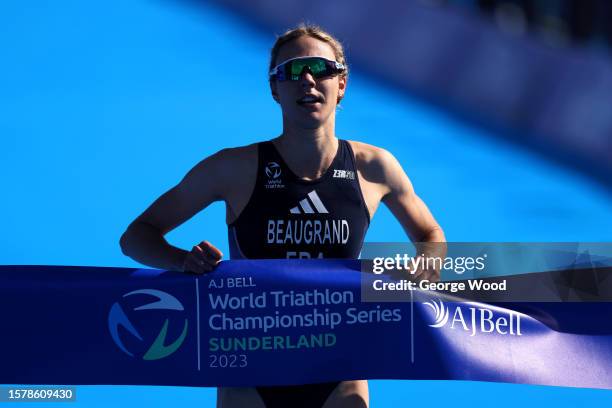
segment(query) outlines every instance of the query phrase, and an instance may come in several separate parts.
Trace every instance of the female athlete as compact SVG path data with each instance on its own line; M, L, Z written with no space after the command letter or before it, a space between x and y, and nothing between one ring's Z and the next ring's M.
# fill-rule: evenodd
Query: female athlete
M369 223L381 202L387 206L414 242L445 242L444 234L424 203L415 193L409 179L396 159L386 150L368 144L338 139L335 133L336 107L347 91L348 69L341 43L319 27L301 25L278 38L271 51L269 80L272 97L282 107L283 133L274 139L246 146L224 149L201 161L173 188L162 195L131 224L121 238L122 251L137 261L152 267L196 273L211 272L222 258L221 252L209 241L202 241L188 251L170 245L163 236L215 201L224 200L231 258L358 258ZM358 380L284 387L222 388L218 389L218 407L368 407L368 381ZM419 279L437 280L437 271L418 271Z

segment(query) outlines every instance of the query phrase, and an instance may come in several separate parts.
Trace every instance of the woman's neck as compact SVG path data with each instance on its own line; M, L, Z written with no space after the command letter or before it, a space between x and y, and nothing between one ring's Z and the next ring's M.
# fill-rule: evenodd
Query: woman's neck
M334 158L338 148L338 141L333 132L328 132L324 128L308 129L289 129L285 128L283 133L273 141L277 149L293 172L300 177L307 179L315 179L321 177L330 166Z

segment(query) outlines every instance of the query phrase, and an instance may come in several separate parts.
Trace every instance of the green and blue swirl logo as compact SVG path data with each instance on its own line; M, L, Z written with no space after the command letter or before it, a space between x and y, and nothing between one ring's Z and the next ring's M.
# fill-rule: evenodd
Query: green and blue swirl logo
M167 357L179 349L186 337L188 329L188 320L184 317L183 329L176 339L166 345L171 320L175 321L179 319L185 309L180 301L173 296L163 291L152 289L141 289L124 294L122 300L113 304L108 315L108 325L111 336L116 345L127 355L145 360L157 360ZM153 297L155 301L144 304L136 303L142 299L143 295ZM132 336L120 336L120 327L126 331ZM136 326L133 321L137 322Z

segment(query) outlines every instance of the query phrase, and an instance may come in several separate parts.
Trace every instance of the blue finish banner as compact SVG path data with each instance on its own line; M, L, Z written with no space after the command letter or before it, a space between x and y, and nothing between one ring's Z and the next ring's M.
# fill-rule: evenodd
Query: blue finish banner
M406 292L406 302L362 302L362 288L382 277L361 272L361 261L298 260L223 261L213 274L195 275L146 269L40 266L0 266L0 310L3 326L0 342L0 383L37 384L100 384L202 386L240 386L300 384L353 379L424 379L489 381L612 389L612 302L547 302L485 303L465 300L442 292L416 290ZM518 279L523 287L529 279L539 279L550 272L505 277L509 287Z

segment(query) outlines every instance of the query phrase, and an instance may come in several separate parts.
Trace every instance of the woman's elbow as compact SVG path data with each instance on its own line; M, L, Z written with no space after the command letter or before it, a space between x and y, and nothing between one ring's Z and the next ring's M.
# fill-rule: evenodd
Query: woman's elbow
M130 240L130 229L128 226L128 228L121 236L119 241L119 245L123 254L127 256L131 256L129 254L129 250L130 244L129 246Z
M138 235L138 231L140 228L138 221L133 221L128 227L125 231L120 238L119 243L122 253L127 256L131 257L132 250Z

